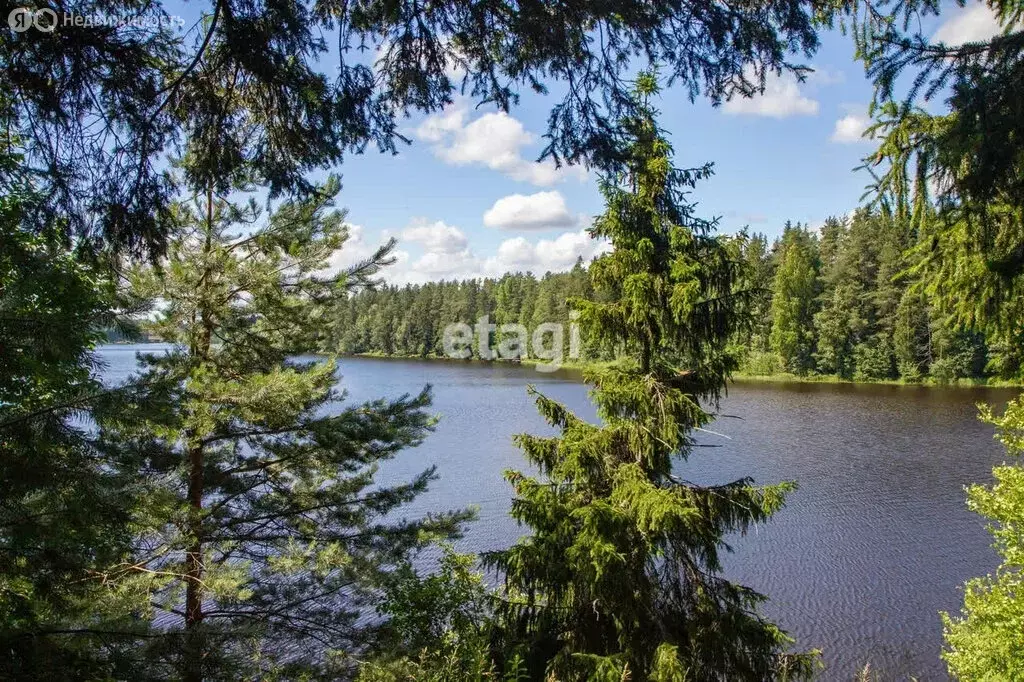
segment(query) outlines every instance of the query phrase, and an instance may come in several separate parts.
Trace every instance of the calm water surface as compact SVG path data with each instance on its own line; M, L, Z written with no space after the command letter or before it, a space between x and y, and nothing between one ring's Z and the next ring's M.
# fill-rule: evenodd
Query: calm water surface
M941 640L940 610L957 610L962 600L960 586L965 579L991 571L998 563L982 520L965 509L963 486L991 480L991 467L1003 460L1003 451L992 439L992 428L977 421L977 402L1004 403L1016 394L1010 390L804 384L735 384L722 404L720 412L742 418L721 419L711 428L729 438L703 433L700 442L722 446L696 449L690 461L677 465L681 475L701 483L721 482L748 475L761 484L796 479L800 487L771 522L731 541L735 551L726 560L727 575L771 596L766 610L805 647L824 650L825 680L848 680L867 662L887 680L948 680L939 656ZM436 464L440 478L410 509L409 514L441 508L478 507L480 517L468 530L459 549L477 551L506 547L524 532L507 515L511 492L501 472L526 464L510 438L518 432L548 432L525 391L529 383L591 420L595 417L584 387L571 374L545 374L526 367L350 358L341 362L341 382L353 402L419 391L428 382L434 390L433 410L443 419L424 444L382 467L382 476L395 480ZM110 382L127 377L135 367L135 352L154 347L110 346L101 350Z

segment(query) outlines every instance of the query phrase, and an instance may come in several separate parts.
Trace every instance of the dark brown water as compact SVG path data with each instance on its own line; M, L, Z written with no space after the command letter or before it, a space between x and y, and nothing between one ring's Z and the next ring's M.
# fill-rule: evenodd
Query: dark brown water
M722 447L697 449L679 468L687 479L703 483L720 482L748 475L761 484L795 479L801 486L772 522L732 541L735 551L727 560L727 574L771 596L766 610L806 648L822 648L826 667L822 680L848 680L867 662L887 680L948 680L939 655L942 643L939 610L959 610L963 580L991 571L998 562L982 520L965 509L963 486L991 480L991 466L1004 460L1002 449L992 440L992 429L976 420L978 402L1003 403L1017 394L1011 390L805 384L738 384L732 386L720 410L743 419L722 419L710 428L729 437L701 434L700 442ZM525 391L529 383L591 420L595 417L585 390L571 374L544 374L527 367L352 358L341 363L342 382L354 401L413 392L430 382L434 389L434 409L443 419L425 444L381 468L385 477L403 477L436 463L441 477L408 513L476 505L480 515L461 543L462 550L482 551L507 546L524 532L507 516L510 491L501 474L507 468L522 468L525 462L510 441L514 433L547 431ZM111 381L127 375L134 368L134 346L115 346L103 350Z

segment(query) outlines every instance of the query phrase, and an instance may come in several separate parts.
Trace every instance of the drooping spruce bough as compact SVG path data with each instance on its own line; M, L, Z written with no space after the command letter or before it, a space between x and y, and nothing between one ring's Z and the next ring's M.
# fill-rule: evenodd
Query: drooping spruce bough
M621 139L629 172L601 183L607 208L590 229L593 237L610 239L613 251L595 260L591 269L594 287L611 295L606 302L575 300L583 333L624 350L625 359L612 366L585 373L602 425L589 424L559 403L535 392L539 411L560 433L552 438L521 434L516 442L543 476L534 478L513 470L506 475L516 491L511 514L532 533L510 549L486 555L486 562L505 577L497 639L506 656L518 651L529 662L532 679L587 680L762 680L806 677L815 663L813 654L787 654L788 636L756 612L764 596L722 578L720 557L727 535L768 519L793 487L791 482L756 488L748 478L716 486L696 486L675 473L675 462L684 462L695 445L692 433L714 418L701 404L716 403L734 363L724 346L745 320L736 242L712 235L714 223L696 218L686 195L697 181L711 174L709 166L684 171L671 166L672 149L656 124L650 101L657 91L656 77L646 74L636 81L639 116L623 120Z
M559 88L548 114L548 155L574 163L606 164L611 123L629 102L624 76L638 63L662 63L682 92L718 103L731 96L748 96L761 90L772 72L802 72L797 61L818 49L816 18L831 6L818 0L765 0L755 3L615 0L550 3L543 0L450 0L446 2L298 0L209 0L187 6L162 2L65 0L59 11L70 16L140 17L129 31L117 26L64 25L54 33L8 31L0 45L0 92L11 96L0 103L5 126L25 138L26 171L44 183L43 215L64 214L73 233L97 242L162 254L167 239L162 218L178 190L162 159L187 153L193 157L190 184L222 188L241 172L279 198L315 189L305 176L314 169L328 170L370 146L394 153L407 141L400 129L403 115L439 111L460 94L507 112L527 93ZM242 100L246 116L224 116ZM232 87L221 87L219 80L230 75ZM0 188L6 188L8 176L0 174Z

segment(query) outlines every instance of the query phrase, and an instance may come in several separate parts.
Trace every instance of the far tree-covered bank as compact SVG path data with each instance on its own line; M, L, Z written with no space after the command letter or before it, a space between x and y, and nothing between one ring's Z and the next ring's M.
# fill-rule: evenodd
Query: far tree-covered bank
M928 255L932 236L878 210L861 209L847 217L830 218L818 229L787 223L781 236L773 241L761 234L733 238L733 252L746 273L741 287L751 293L752 324L734 337L732 349L740 361L740 374L821 380L934 382L983 381L1021 381L1021 333L988 331L961 318L928 293ZM574 297L597 300L582 260L571 271L560 273L515 273L493 278L386 287L364 291L338 304L329 350L345 353L429 357L444 356L443 333L446 325L460 321L472 325L485 315L493 325L521 324L531 331L544 322L571 324L567 299ZM579 359L569 357L569 333L563 334L564 355L568 362L608 361L616 351L583 343ZM475 338L472 357L479 358L479 344Z

